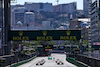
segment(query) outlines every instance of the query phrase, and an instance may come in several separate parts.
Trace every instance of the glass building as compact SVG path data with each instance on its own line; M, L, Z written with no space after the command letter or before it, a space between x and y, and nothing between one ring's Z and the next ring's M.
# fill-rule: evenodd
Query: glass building
M91 39L92 43L95 42L96 42L100 41L99 35L100 37L99 31L100 27L99 29L100 26L99 21L100 23L99 16L99 0L92 0L91 9L91 36L92 34Z

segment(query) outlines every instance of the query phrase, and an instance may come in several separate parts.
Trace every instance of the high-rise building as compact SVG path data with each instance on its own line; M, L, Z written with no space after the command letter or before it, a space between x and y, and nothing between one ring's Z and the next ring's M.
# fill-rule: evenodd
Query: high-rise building
M18 7L24 7L24 5L17 4L15 5L11 5L11 10Z
M29 2L25 2L24 6L29 10L27 11L36 12L44 11L47 12L53 12L53 8L52 3L35 3Z
M21 21L23 25L24 23L24 13L28 10L24 7L18 7L11 10L11 25L15 25L18 21Z
M61 4L60 4L53 6L53 11L56 12L61 12L70 13L74 12L77 8L77 3L75 2L71 2L73 3Z
M24 13L22 12L15 12L15 17L14 15L15 23L16 25L18 21L19 21L23 22L21 23L24 24Z
M32 12L26 12L24 15L24 24L33 23L34 21L34 13Z
M17 4L17 5L11 5L11 26L15 24L14 16L15 12L17 12L23 10L24 5ZM22 9L20 10L21 7ZM19 10L18 10L19 9Z
M83 9L85 17L89 17L88 14L89 16L88 12L89 14L89 1L93 1L91 0L83 0Z
M99 32L100 28L100 24L99 21L100 23L99 19L100 21L99 16L99 12L98 8L100 7L99 4L99 0L92 0L91 9L91 39L92 43L95 42L96 42L100 41L100 37L98 36L100 36Z

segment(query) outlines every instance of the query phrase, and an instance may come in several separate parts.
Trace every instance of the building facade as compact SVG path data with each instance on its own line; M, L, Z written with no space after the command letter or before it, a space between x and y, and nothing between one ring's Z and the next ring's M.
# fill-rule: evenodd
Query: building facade
M52 22L48 21L42 21L42 25L44 30L49 30L50 28L50 23Z
M61 12L70 13L74 12L77 8L77 3L76 2L72 2L72 3L65 4L61 4L53 6L53 11L56 12Z
M97 4L98 14L98 23L96 24L98 29L98 39L100 43L100 0L97 0Z
M19 21L21 21L23 25L24 23L24 13L28 10L24 7L17 7L11 10L11 26L14 25Z
M26 12L24 15L24 24L33 23L34 23L34 13L32 12Z
M81 39L86 40L88 41L89 37L89 35L88 35L90 27L88 26L86 26L81 29L82 30L81 33L81 35L84 37Z
M34 12L38 12L42 11L47 12L53 12L53 8L52 3L35 3L29 2L25 2L24 6L28 9L28 11Z
M95 42L96 42L100 41L99 34L99 19L98 12L99 10L98 9L99 5L98 7L99 0L92 0L91 9L91 39L92 43Z
M89 1L93 1L91 0L83 0L83 9L85 17L90 17L88 16L89 14Z
M24 5L17 4L15 5L11 5L11 10L15 8L22 7L24 7Z
M15 13L14 16L15 14L14 18L15 20L14 21L16 25L18 21L19 21L23 22L21 23L24 24L24 13L22 12L15 12Z
M77 30L81 29L81 25L79 24L82 22L77 20L79 19L72 19L71 21L70 19L69 30Z

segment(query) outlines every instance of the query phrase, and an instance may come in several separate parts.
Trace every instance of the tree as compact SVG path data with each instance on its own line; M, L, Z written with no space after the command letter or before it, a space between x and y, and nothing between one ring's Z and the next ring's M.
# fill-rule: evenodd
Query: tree
M82 43L84 45L88 45L88 41L87 40L83 40Z
M62 44L65 45L69 45L69 40L64 40L66 41Z

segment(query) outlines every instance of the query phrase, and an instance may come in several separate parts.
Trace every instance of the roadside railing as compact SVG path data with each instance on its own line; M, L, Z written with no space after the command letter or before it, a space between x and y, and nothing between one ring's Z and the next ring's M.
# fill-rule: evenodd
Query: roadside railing
M88 67L88 65L87 65L75 60L75 58L67 57L66 60L71 63L79 67Z
M92 57L90 57L79 54L79 56L78 54L76 60L77 58L77 60L82 62L92 67L100 67L100 59Z
M31 61L32 60L36 58L36 56L33 57L27 60L22 61L12 64L8 66L5 67L16 67L20 65L24 64Z

